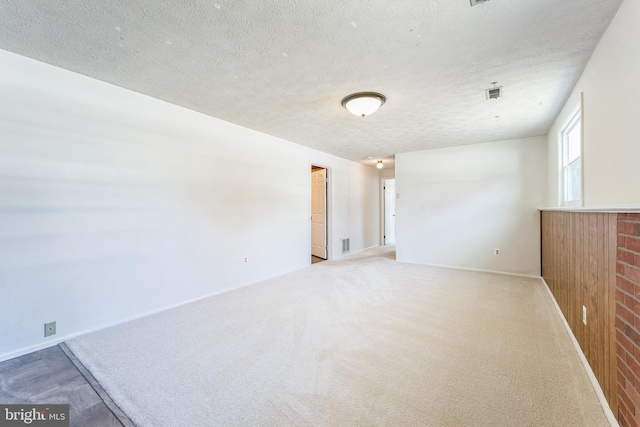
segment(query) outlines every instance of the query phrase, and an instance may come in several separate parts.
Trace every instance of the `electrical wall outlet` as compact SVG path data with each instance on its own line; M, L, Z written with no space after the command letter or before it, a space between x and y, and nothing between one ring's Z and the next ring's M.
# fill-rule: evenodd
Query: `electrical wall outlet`
M499 248L494 248L494 255L496 256L500 256L501 254L501 249Z
M54 322L44 324L44 336L46 337L51 336L56 334L56 321L52 321Z
M585 306L583 304L582 309L582 320L584 325L588 324L587 323L587 311Z
M244 263L248 263L248 257L244 257Z

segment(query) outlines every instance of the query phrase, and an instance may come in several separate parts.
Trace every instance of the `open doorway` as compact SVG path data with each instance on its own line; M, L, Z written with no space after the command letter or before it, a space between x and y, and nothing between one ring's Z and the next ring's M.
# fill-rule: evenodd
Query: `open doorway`
M383 245L393 245L396 243L395 234L395 206L396 202L395 179L383 179L383 192L384 196L383 201Z
M323 167L312 165L311 168L311 263L322 262L328 258L328 217L327 213L328 187L328 169Z

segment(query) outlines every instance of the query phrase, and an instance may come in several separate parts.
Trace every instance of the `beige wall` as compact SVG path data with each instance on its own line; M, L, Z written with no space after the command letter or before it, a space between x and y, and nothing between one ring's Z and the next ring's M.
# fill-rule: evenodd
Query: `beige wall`
M333 259L342 256L340 238L351 238L351 252L378 244L378 170L323 153L4 51L0 50L0 305L0 360L42 347L74 335L113 324L310 265L310 165L317 164L330 168L330 248ZM56 320L57 336L44 339L43 323Z
M403 261L536 275L540 275L540 244L538 207L545 201L546 137L530 138L429 150L396 155L396 236L398 260ZM493 255L494 248L501 248L501 256Z
M559 171L558 156L558 131L571 112L580 101L580 94L584 93L584 141L583 159L584 181L584 206L592 208L601 207L640 206L640 139L638 135L640 112L640 49L640 32L637 27L640 22L640 0L626 0L600 41L579 81L548 134L549 143L548 154L548 206L558 206Z

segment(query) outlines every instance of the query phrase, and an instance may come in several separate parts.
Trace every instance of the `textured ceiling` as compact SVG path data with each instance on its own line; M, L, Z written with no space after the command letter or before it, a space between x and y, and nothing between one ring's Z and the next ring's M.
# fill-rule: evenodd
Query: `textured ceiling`
M623 0L493 0L471 8L468 0L339 1L315 0L108 0L0 0L0 44L1 48L201 112L234 123L353 160L385 158L396 153L546 134L602 35ZM364 119L351 115L339 104L343 97L357 91L377 91L387 96L387 102L378 112ZM505 89L501 100L486 101L484 91L495 81Z

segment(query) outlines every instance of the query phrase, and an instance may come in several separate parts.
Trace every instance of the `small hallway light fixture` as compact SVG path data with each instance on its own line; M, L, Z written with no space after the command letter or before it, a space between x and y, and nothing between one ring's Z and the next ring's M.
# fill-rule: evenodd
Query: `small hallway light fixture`
M383 162L382 160L378 160L376 166L378 169L382 169L383 167Z
M341 103L348 111L357 116L365 117L377 111L386 101L386 97L380 93L372 92L359 92L346 96Z

